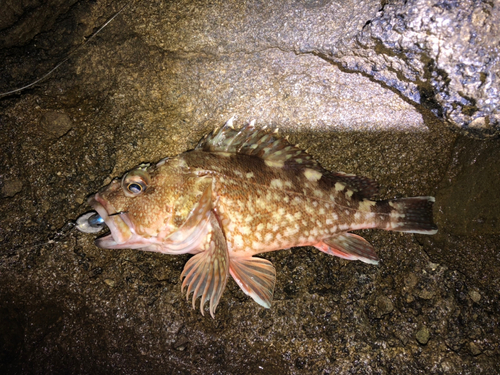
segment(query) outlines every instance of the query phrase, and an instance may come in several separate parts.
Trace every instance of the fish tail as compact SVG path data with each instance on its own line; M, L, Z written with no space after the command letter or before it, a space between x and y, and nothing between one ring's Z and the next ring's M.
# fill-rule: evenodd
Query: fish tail
M378 227L381 229L403 232L426 234L431 235L436 233L438 229L433 220L433 205L435 201L435 197L426 196L421 197L415 197L394 199L377 202L377 210L382 221Z

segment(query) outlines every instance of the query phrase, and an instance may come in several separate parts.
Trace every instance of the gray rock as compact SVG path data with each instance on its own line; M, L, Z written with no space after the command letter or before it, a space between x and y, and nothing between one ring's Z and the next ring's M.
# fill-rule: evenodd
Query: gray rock
M488 136L500 133L500 81L498 75L500 68L500 23L500 10L496 2L471 1L403 0L386 2L374 18L369 20L354 42L330 52L331 59L342 63L348 69L362 72L398 91L414 102L425 105L435 113L469 134L481 136Z

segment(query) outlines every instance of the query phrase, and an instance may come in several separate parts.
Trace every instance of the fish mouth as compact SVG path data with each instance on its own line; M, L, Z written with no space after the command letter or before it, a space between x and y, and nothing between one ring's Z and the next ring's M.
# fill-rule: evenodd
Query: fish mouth
M98 213L110 230L110 233L96 239L95 243L97 247L110 249L129 248L134 248L133 244L130 243L135 234L134 226L126 212L117 212L114 207L97 193L88 199L88 204Z

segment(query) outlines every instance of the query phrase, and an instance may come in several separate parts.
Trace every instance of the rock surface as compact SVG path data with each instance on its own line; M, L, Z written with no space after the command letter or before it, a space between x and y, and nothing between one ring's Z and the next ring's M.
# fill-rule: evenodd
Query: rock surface
M498 76L500 69L500 10L498 3L470 0L462 1L415 0L407 1L386 1L375 17L370 19L354 41L346 47L334 48L327 54L334 61L339 61L348 69L362 72L395 89L411 100L426 106L453 125L472 135L483 136L499 135L500 131L500 81Z
M490 185L467 180L466 176L488 180L496 171L488 152L498 146L458 137L427 108L408 100L406 89L394 90L383 79L340 69L323 51L340 51L338 64L359 46L360 35L367 32L366 22L380 16L380 1L348 2L325 1L251 2L134 2L45 80L29 90L0 99L0 211L0 275L0 373L67 373L230 374L457 373L496 372L500 339L497 229L494 209L478 216L478 207L496 207L499 198L488 193ZM239 125L255 117L257 124L278 127L329 169L367 175L381 182L381 198L399 195L436 195L436 221L442 230L434 237L365 230L361 235L373 244L381 259L379 267L341 260L308 248L285 250L264 255L275 264L278 275L273 307L267 311L248 299L233 281L229 282L214 320L192 309L180 292L179 276L189 256L167 256L131 250L115 251L98 249L93 245L94 236L77 233L69 223L88 209L86 196L142 161L152 162L193 148L203 135L235 114ZM102 0L77 3L72 7L58 9L59 20L20 43L16 32L3 45L13 47L0 51L0 59L6 62L0 77L2 92L21 86L51 70L126 3Z

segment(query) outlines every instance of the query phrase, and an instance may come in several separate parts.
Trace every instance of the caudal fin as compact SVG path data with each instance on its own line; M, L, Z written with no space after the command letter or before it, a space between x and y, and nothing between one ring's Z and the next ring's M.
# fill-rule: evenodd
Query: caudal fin
M396 199L378 202L379 210L390 215L387 225L384 229L403 232L426 234L431 235L437 233L438 228L433 221L433 204L435 201L435 197L426 196L422 197L413 197Z

